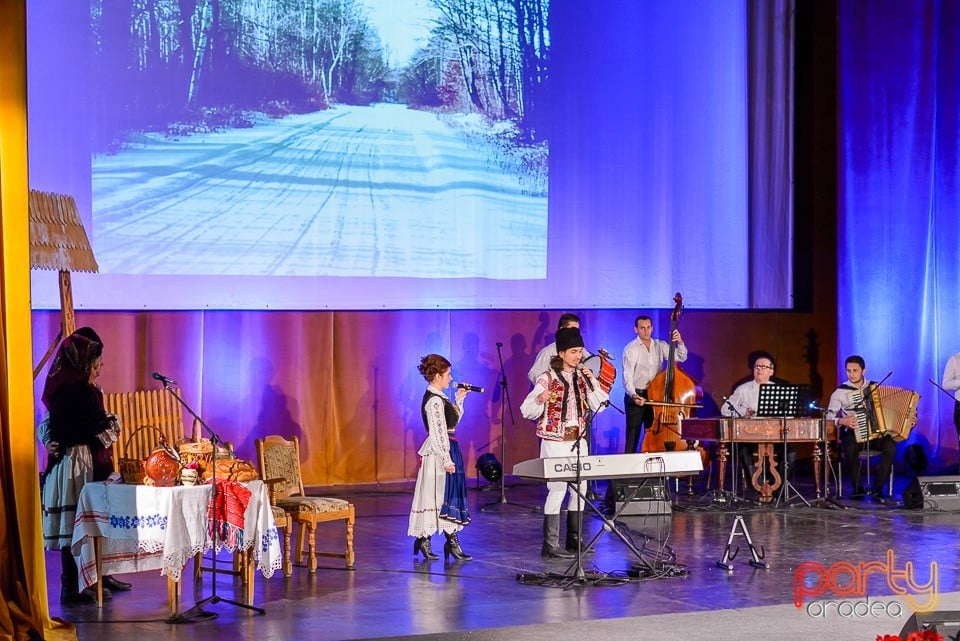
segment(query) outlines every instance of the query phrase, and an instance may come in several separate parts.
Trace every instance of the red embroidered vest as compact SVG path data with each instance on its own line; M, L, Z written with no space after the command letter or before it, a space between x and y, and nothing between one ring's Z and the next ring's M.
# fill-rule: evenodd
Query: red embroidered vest
M558 379L554 370L548 371L550 396L546 403L544 412L538 424L537 435L545 440L558 441L572 441L576 440L578 433L582 433L589 407L587 400L588 387L583 376L576 376L576 382L579 389L580 411L577 412L576 405L577 395L572 386L568 393L572 416L568 416L566 420L577 420L577 425L565 429L563 425L563 411L564 385L562 381Z

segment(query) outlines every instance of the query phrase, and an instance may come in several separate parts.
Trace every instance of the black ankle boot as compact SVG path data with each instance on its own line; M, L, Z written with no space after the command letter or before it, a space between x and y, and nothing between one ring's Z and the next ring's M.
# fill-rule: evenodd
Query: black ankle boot
M473 557L465 553L462 549L459 541L457 532L450 533L444 532L446 539L444 546L444 556L445 562L451 554L457 561L467 560L471 560Z
M420 537L415 539L413 551L415 557L418 553L422 553L425 560L435 560L439 558L439 556L433 553L431 547L431 542L429 537Z

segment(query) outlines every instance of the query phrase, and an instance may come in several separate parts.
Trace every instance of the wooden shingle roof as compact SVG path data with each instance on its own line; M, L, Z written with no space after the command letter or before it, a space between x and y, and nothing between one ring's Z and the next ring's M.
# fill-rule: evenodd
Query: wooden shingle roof
M78 212L75 199L71 196L31 190L29 194L30 256L31 268L75 272L98 272L99 268Z

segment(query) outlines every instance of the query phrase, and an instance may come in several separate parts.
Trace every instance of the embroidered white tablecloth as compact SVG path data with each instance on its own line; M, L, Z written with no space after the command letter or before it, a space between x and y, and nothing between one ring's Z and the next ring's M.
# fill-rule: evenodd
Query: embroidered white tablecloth
M101 552L103 573L107 575L156 570L177 582L186 563L195 554L213 549L213 542L208 532L208 506L211 494L211 485L162 488L137 485L89 483L84 486L79 498L71 549L79 563L82 588L98 582L93 541L95 537L102 537ZM261 480L244 484L252 492L244 514L243 536L236 546L218 540L217 551L226 548L231 551L253 549L256 566L266 578L281 567L282 558L280 542L269 501L268 490Z

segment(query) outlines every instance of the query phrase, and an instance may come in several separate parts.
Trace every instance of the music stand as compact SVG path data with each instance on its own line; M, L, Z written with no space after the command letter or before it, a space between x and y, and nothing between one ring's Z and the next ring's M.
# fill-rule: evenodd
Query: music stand
M788 450L788 432L785 418L795 418L801 415L800 399L810 395L801 391L808 386L798 385L768 385L760 385L758 398L757 417L773 417L781 419L781 431L783 451L783 469L782 486L775 505L779 505L781 500L789 505L791 500L799 499L809 508L810 504L791 483L789 477L790 468ZM797 496L790 498L790 492L791 488ZM808 408L804 407L802 413L807 414Z
M783 385L767 384L759 386L758 405L756 415L760 417L792 418L801 416L800 403L802 389L809 387L802 385Z
M211 573L211 595L196 602L194 606L183 612L169 617L165 622L173 624L189 623L216 618L219 614L203 610L203 606L209 603L214 604L222 602L253 611L261 615L265 615L265 609L233 600L221 597L217 593L216 577L217 573L217 559L218 529L216 525L216 515L215 510L213 516L212 552L213 550ZM219 436L206 424L170 385L171 381L167 379L162 379L163 386L196 421L207 431L213 449L211 463L212 469L210 505L216 506L217 502L216 465L218 446L224 443Z
M500 459L501 465L505 465L505 418L508 407L512 426L515 426L515 420L512 411L507 380L501 351L503 343L498 341L496 344L500 369L499 384L501 389L500 400ZM484 513L489 508L496 506L510 505L535 512L539 511L538 507L508 501L505 492L505 476L502 472L499 480L500 490L500 497L496 500L483 505L479 510Z

